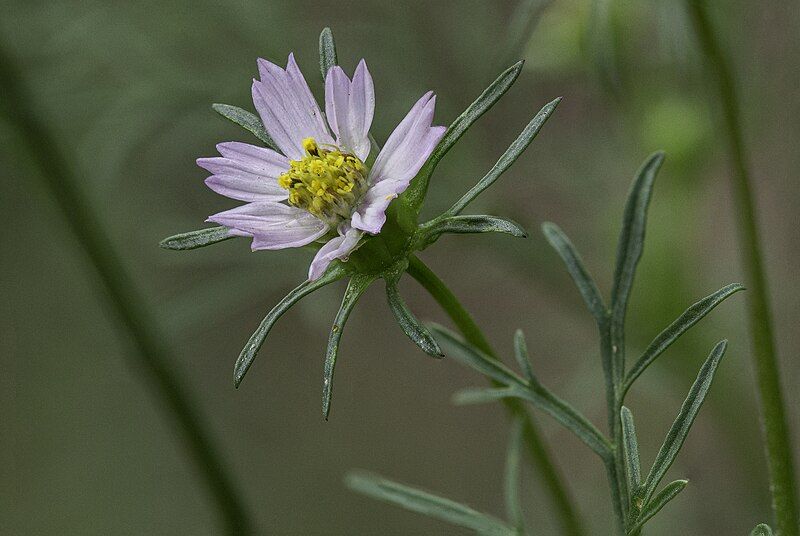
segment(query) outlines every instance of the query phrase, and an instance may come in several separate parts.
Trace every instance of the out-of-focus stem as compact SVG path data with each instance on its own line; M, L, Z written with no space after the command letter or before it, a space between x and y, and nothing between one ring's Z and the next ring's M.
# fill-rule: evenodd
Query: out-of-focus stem
M30 98L30 93L24 85L20 72L5 49L0 47L0 108L27 147L53 197L94 268L120 324L130 336L136 351L129 353L134 365L144 373L144 377L161 404L177 424L188 452L203 476L231 535L245 535L251 533L252 527L242 503L199 414L196 410L187 388L172 365L175 359L143 297L138 290L130 273L114 248L114 241L110 238L81 190L79 181L49 130L39 121Z
M550 494L564 535L579 536L585 534L578 515L564 485L561 476L555 467L534 423L522 404L517 399L503 399L510 413L523 419L523 436L526 447ZM407 272L422 285L452 320L467 341L485 353L497 359L496 355L484 335L471 316L443 281L418 258L411 255Z
M708 66L715 79L718 92L715 99L720 103L724 125L723 133L727 140L733 171L731 176L734 194L742 255L748 289L748 313L752 344L752 352L757 378L757 388L760 404L777 534L784 536L798 536L800 517L798 510L790 436L782 394L777 356L775 348L767 285L762 262L761 250L749 173L742 134L737 95L732 71L709 19L705 3L701 0L688 0L687 4L701 48L706 56Z

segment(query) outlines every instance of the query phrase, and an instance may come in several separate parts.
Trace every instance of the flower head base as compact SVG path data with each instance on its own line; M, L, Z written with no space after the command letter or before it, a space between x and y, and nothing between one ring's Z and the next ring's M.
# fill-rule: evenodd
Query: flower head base
M343 152L333 146L329 149L318 146L314 138L310 137L302 141L306 154L301 160L293 160L289 162L290 168L278 178L278 184L289 192L288 197L289 205L303 209L332 226L350 218L354 209L368 188L366 165L356 156Z

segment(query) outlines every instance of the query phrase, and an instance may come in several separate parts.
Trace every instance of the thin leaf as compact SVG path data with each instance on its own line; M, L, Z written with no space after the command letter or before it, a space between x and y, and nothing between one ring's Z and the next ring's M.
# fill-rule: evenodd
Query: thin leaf
M763 524L763 523L758 525L751 531L750 536L773 536L773 532L767 524Z
M653 361L658 357L673 343L700 320L732 294L744 289L741 284L730 284L725 287L693 304L653 340L628 373L625 380L623 394L629 389L632 384Z
M475 391L460 394L460 402L482 396L487 400L491 396L502 397L508 396L527 400L548 414L573 433L593 451L605 460L610 454L609 443L592 423L567 403L556 396L534 379L529 382L519 377L504 365L462 340L458 336L441 326L433 325L431 329L444 345L451 350L448 355L499 382L511 388L506 390L499 389L479 392Z
M688 484L688 480L676 480L669 484L650 501L644 507L636 522L626 533L633 534L642 528L644 524L659 512L665 505L679 494Z
M655 177L664 159L664 153L658 152L649 157L638 172L629 194L624 213L623 222L618 244L617 257L611 303L611 325L612 343L616 349L611 362L615 381L621 381L624 368L624 356L622 352L624 345L624 323L627 307L637 265L643 250L647 213Z
M159 244L160 248L172 250L190 250L206 246L230 239L236 237L229 234L229 229L226 227L219 226L178 234L165 238Z
M234 384L238 388L263 343L274 324L279 318L302 298L323 287L344 277L349 272L339 263L335 263L321 276L316 281L306 281L294 289L273 308L262 321L241 352L234 367Z
M560 96L544 106L529 123L518 137L509 147L487 174L446 212L457 216L466 206L491 185L509 168L528 146L536 136L561 100Z
M727 341L723 340L715 346L701 368L698 375L687 396L676 419L670 429L658 453L651 469L643 486L643 499L646 505L655 489L674 461L687 436L689 430L697 415L711 384L715 372L726 349Z
M224 104L216 104L212 104L212 109L227 119L244 128L269 147L278 152L277 146L268 134L259 117L250 112L235 106Z
M471 405L489 403L508 398L514 398L519 396L515 387L510 387L490 388L481 387L477 388L469 388L458 391L453 395L452 400L455 405Z
M423 166L403 196L414 211L418 212L425 196L429 180L438 163L472 125L502 97L514 83L521 72L524 61L519 61L507 69L494 80L462 114L457 117L449 127L429 158Z
M632 413L627 407L622 406L620 415L625 464L626 473L628 481L628 488L632 496L640 486L641 482L641 469L639 456L638 443L636 435Z
M507 219L485 215L462 215L456 216L437 218L420 227L419 249L422 249L435 242L444 233L463 234L498 232L522 238L527 237L527 233L516 223Z
M323 391L323 416L327 420L329 415L333 384L333 377L335 365L338 354L339 345L344 327L351 312L360 297L370 284L374 281L375 277L371 275L356 274L351 279L346 290L339 310L334 320L329 337L324 366Z
M534 381L535 376L532 367L524 335L524 334L520 328L515 332L514 339L514 355L519 366L526 378L530 381Z
M375 499L385 502L434 518L459 526L470 529L481 535L504 536L517 534L514 530L501 521L472 509L467 506L418 489L403 485L383 478L379 476L363 473L351 473L345 478L346 485L351 489Z
M438 344L426 327L420 323L407 306L399 293L396 280L392 280L386 279L386 289L389 306L402 330L419 348L429 355L436 358L445 357Z
M325 27L320 34L319 43L320 68L323 80L326 78L328 70L332 67L339 64L338 63L336 48L331 29L329 27Z
M504 484L506 510L508 519L514 526L520 534L524 534L524 517L520 499L521 469L520 470L523 439L524 420L516 417L511 424L509 443L506 460Z
M565 264L570 275L580 292L587 307L599 326L604 324L608 314L606 306L594 281L586 269L580 256L568 238L558 226L549 222L542 224L542 231L550 245L554 248Z

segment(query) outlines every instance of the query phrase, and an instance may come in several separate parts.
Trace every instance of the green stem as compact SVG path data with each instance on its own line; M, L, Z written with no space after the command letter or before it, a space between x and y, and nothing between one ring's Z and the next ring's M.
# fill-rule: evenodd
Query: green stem
M578 536L585 534L578 515L572 504L561 477L554 465L538 431L522 403L515 399L505 399L504 403L512 415L521 417L524 423L523 436L527 448L534 463L538 468L550 493L562 527L563 534ZM467 311L441 279L433 272L417 257L411 255L407 272L422 285L449 316L466 340L485 353L497 359L496 355L481 330Z
M53 136L37 117L29 97L30 93L24 86L19 69L0 46L0 102L10 123L18 132L21 140L28 148L31 157L39 168L42 177L94 268L120 323L129 334L136 349L130 354L136 366L141 369L154 392L171 413L179 428L189 453L203 476L225 521L228 533L234 535L251 533L251 525L242 504L199 415L195 410L187 389L171 364L176 360L166 343L131 275L113 246L112 240L82 192L79 183Z
M761 250L749 173L741 127L741 122L733 73L712 26L704 2L700 0L689 0L687 3L699 41L711 71L715 75L724 124L724 133L727 138L733 169L732 177L743 262L748 290L748 315L752 341L752 354L755 366L769 473L777 533L783 536L798 536L800 515L798 509L789 429L781 389L780 377L771 320L767 285L762 263Z

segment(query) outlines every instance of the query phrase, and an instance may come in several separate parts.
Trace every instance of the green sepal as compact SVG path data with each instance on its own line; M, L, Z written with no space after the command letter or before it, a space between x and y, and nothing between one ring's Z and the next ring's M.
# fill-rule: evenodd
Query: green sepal
M404 262L398 270L390 271L384 275L388 304L402 330L408 337L413 342L425 353L435 358L443 358L444 354L431 333L412 313L400 294L397 286L399 279L408 263Z
M234 366L234 385L238 388L270 331L277 320L293 306L304 297L327 285L343 278L349 273L349 269L338 262L334 262L319 278L313 281L305 281L288 294L267 314L242 350Z
M159 243L159 247L170 250L191 250L210 245L236 237L229 234L230 229L222 226L214 227L177 234L164 239Z
M429 158L412 181L409 187L400 197L406 201L415 214L419 214L427 189L430 177L439 162L472 125L502 97L514 83L522 70L523 61L519 61L504 71L478 97L466 110L453 121L436 147Z
M216 104L212 104L212 109L227 119L247 130L270 148L276 151L279 151L278 147L268 134L260 118L256 115L244 109L231 105L214 103Z
M346 476L345 483L352 490L377 500L389 503L414 512L472 530L481 535L492 536L517 536L518 532L501 521L491 516L476 511L467 506L433 494L389 480L379 476L361 472L353 472Z
M323 402L322 406L323 416L327 420L329 416L333 385L333 378L341 337L348 318L358 300L371 283L375 280L377 276L357 273L352 276L346 290L339 310L334 320L329 336L324 365L323 388Z

